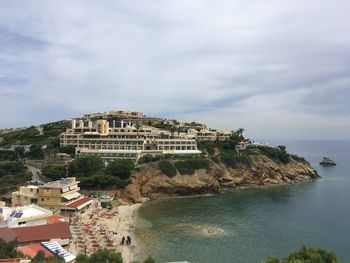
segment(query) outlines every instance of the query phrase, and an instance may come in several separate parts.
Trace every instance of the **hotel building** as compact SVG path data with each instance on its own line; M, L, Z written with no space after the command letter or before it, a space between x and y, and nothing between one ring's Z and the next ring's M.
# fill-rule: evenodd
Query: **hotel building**
M136 117L134 120L128 119L128 121L120 120L114 120L100 119L93 121L90 119L72 119L72 128L68 128L65 132L60 135L60 140L61 146L76 146L76 155L88 155L92 154L97 155L106 160L122 158L133 159L137 160L144 155L149 154L153 155L168 154L198 154L202 153L197 148L197 142L192 136L182 133L175 136L169 131L148 126L141 125Z

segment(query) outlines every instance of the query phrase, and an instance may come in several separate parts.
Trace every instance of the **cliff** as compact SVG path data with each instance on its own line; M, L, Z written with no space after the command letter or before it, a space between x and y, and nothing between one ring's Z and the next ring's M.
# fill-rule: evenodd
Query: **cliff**
M159 170L157 163L148 164L143 166L140 172L134 174L131 184L121 192L121 197L126 200L133 202L140 202L143 197L156 198L161 196L184 195L188 195L219 192L221 188L226 187L255 186L267 185L288 184L310 181L319 177L316 172L309 163L291 158L288 163L282 163L274 161L266 156L262 155L255 155L250 157L251 161L251 167L247 168L246 167L232 168L228 167L222 163L216 163L210 160L209 170L202 169L196 170L193 175L182 175L178 172L176 176L170 178Z

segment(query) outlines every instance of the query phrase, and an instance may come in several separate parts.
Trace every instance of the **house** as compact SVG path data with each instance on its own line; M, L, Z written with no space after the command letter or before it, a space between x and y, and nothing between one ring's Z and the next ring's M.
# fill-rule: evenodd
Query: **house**
M35 226L19 227L15 228L1 227L0 230L0 238L4 239L7 242L17 239L19 244L26 244L38 242L51 241L57 241L60 245L64 246L69 244L69 241L71 237L71 234L68 223L64 222L51 224Z
M42 225L47 224L47 218L52 215L52 211L36 205L32 203L31 205L15 207L7 207L5 206L0 208L0 227L10 227L8 228L19 227L29 226Z
M38 187L38 205L49 209L56 210L66 207L70 203L75 201L84 196L79 193L80 188L78 187L79 181L77 181L75 177L70 177L68 178L63 178L59 180L46 183Z
M38 186L33 185L30 185L26 186L21 186L18 191L12 192L11 196L11 200L12 206L20 206L29 205L33 203L37 203L38 191Z

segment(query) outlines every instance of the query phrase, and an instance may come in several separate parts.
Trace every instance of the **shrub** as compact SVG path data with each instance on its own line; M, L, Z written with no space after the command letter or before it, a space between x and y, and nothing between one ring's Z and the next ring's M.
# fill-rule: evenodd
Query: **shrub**
M59 147L59 150L57 150L61 153L64 153L72 155L76 154L75 153L75 146L65 146L63 147Z
M169 177L173 177L176 176L177 172L175 168L171 162L167 160L163 160L158 163L158 165L159 169L166 175Z
M209 161L204 159L197 159L199 160L194 159L193 160L189 160L179 161L175 163L175 166L180 173L181 174L187 174L191 175L194 174L196 170L200 169L204 169L208 170L209 168Z
M252 165L252 163L249 157L244 155L240 156L235 155L233 156L226 155L221 157L222 162L227 166L233 168L250 168Z
M262 262L263 263L339 263L339 262L335 253L326 251L325 249L317 248L319 249L309 248L302 246L298 251L291 253L288 257L281 260L277 258L273 257L269 257Z
M259 149L262 153L263 154L275 161L284 163L288 163L289 161L289 155L286 150L286 147L281 145L274 148L265 146L260 146L258 147Z
M159 161L161 158L161 156L157 155L159 156L153 156L149 154L146 155L140 158L138 162L141 163L146 163Z

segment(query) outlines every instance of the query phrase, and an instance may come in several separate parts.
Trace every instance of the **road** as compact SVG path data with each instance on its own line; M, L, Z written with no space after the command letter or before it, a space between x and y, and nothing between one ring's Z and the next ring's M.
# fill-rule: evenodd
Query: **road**
M41 172L40 169L37 168L29 165L26 165L26 166L28 170L28 171L32 173L32 181L37 181L46 182L46 180L41 176Z

